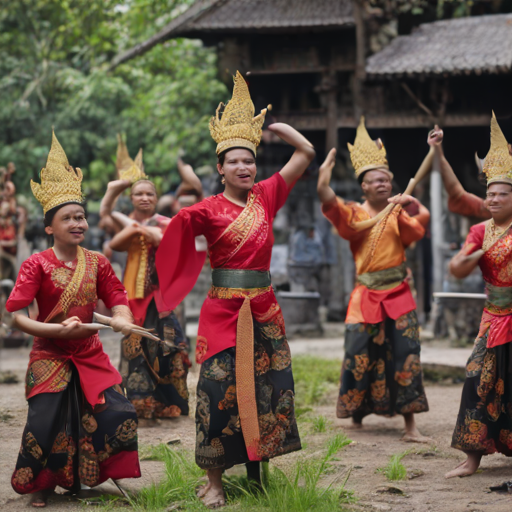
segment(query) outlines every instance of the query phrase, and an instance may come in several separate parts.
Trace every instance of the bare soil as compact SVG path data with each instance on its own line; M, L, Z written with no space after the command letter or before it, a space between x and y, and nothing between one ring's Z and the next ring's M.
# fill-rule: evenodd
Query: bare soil
M443 475L464 459L464 454L450 448L451 437L460 400L461 385L426 385L431 411L416 416L420 431L434 440L430 446L400 442L403 426L402 417L388 419L375 416L365 418L363 431L346 431L353 442L339 454L334 472L328 477L342 482L348 474L347 489L352 490L358 501L346 510L411 512L512 512L512 495L489 493L489 486L512 479L512 460L500 455L485 456L480 471L471 477L445 480ZM22 382L28 358L28 349L3 349L0 354L0 371L12 370L20 377L20 384L0 384L0 510L12 512L34 510L29 504L29 497L17 495L11 488L10 479L15 463L26 418L27 410ZM155 445L179 437L182 447L193 450L195 434L193 416L162 422L158 425L139 429L140 445ZM312 435L310 424L300 423L306 456L318 452L328 438L350 425L350 420L336 420L335 415L336 394L332 393L327 400L328 404L315 407L314 414L326 416L331 422L327 432ZM407 470L422 475L414 479L390 483L382 473L377 471L388 463L390 457L406 450L416 451L402 460ZM142 460L143 478L136 480L120 482L125 488L134 490L160 480L163 475L162 463ZM60 494L51 498L48 509L74 511L83 510L83 503ZM119 352L119 341L114 337L104 338L105 347L115 365ZM292 454L274 460L277 465L284 467L302 454ZM107 492L115 494L116 490L111 483L105 483L92 493ZM197 380L197 369L190 373L189 386L192 392ZM390 494L390 487L398 488L404 495Z

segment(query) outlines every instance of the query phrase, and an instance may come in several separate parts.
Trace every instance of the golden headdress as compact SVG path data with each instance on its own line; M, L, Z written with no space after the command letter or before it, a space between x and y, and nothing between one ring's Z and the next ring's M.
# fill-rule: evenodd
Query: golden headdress
M485 173L487 180L487 186L493 183L500 182L507 183L512 185L512 157L509 152L508 143L501 129L493 111L491 122L491 142L489 151L483 163L482 172Z
M241 147L246 148L256 154L256 149L260 142L262 134L262 128L267 110L271 108L270 105L257 116L253 118L255 110L254 105L251 99L248 87L242 75L237 71L234 81L234 86L232 98L225 107L221 118L219 118L219 113L224 104L220 103L216 111L216 116L211 118L209 126L212 138L217 142L217 147L216 151L218 155L229 148Z
M54 132L52 132L52 142L46 165L46 167L41 170L40 175L41 184L35 182L31 179L31 185L32 191L35 197L41 204L43 208L44 214L57 206L67 203L83 203L83 197L81 189L81 184L83 177L81 169L70 166L67 157Z
M352 163L355 170L356 179L364 172L370 170L379 169L386 170L393 178L393 174L389 170L388 163L386 157L386 150L380 139L373 141L370 137L366 129L364 116L362 116L357 130L354 145L347 143Z
M142 157L142 148L140 148L134 162L129 155L127 147L121 135L117 134L118 144L116 162L116 169L118 173L119 179L127 180L131 182L132 184L141 179L147 178L147 176L144 172L144 167Z

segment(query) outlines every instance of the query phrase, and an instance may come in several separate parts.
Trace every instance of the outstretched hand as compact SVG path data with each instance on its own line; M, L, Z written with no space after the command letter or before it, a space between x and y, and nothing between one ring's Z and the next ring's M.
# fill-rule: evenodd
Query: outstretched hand
M132 185L132 181L123 179L117 179L119 180L115 180L108 183L107 188L109 191L121 193Z
M439 128L440 127L436 124L434 128L429 132L427 141L430 147L440 146L443 142L444 134L443 130Z

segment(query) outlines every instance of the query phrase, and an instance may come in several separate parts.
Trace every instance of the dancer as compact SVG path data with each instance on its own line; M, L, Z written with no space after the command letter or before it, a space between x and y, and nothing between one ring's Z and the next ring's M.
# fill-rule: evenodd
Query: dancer
M467 276L479 265L486 285L487 298L474 348L466 367L466 378L463 389L460 408L452 440L452 447L464 451L468 457L462 464L446 474L446 478L471 475L478 469L482 456L497 452L512 456L512 280L512 157L509 153L507 142L493 113L491 124L491 146L483 165L483 171L487 179L487 193L485 205L492 215L490 220L476 225L471 228L463 248L450 262L450 269L455 277L461 279Z
M120 179L110 183L100 208L102 219L111 216L124 227L110 240L110 249L117 251L126 251L128 255L123 284L127 290L130 308L138 325L154 329L159 337L165 340L164 344L133 334L123 339L122 344L120 369L128 398L135 407L139 419L152 421L158 418L171 418L189 414L187 379L190 362L188 356L188 342L174 312L166 309L161 298L155 266L155 254L170 219L155 213L157 198L156 188L144 173L141 149L134 162L129 156L125 143L119 135L116 165ZM129 218L112 210L120 194L130 186L133 210Z
M54 133L46 166L41 172L41 184L30 182L34 195L44 208L45 233L54 237L54 247L29 257L22 265L14 288L6 304L6 309L14 314L15 327L35 337L26 377L26 396L29 408L27 422L23 433L21 449L12 479L13 489L20 494L33 493L32 506L45 507L48 495L57 485L76 493L82 484L94 486L108 479L135 478L140 476L137 448L137 418L133 407L124 396L119 384L123 381L103 350L97 331L83 324L91 321L97 301L101 298L113 312L111 327L126 334L134 327L125 292L105 256L79 247L88 228L81 190L82 173L80 169L73 170ZM29 318L23 311L36 299L40 312L37 321Z
M448 209L453 213L465 216L486 220L491 218L491 214L485 207L484 199L466 191L456 176L451 166L445 157L442 145L444 134L437 124L429 134L428 139L428 144L433 148L439 159L440 171L444 186L448 194ZM482 171L480 161L477 157L477 162L480 172Z
M166 194L161 196L157 204L157 212L164 214L169 217L176 215L182 207L193 205L202 200L204 197L203 189L201 181L194 171L191 165L185 163L180 156L177 160L177 167L181 182L173 194Z
M196 436L196 463L208 471L208 483L198 493L207 507L216 508L225 504L221 478L223 470L237 464L248 463L249 478L259 479L259 461L301 449L294 410L294 388L289 347L286 338L283 317L271 286L269 270L273 241L272 222L277 212L283 205L294 182L302 175L315 155L313 147L303 136L286 124L276 123L267 128L296 149L293 155L280 172L256 184L256 150L261 138L266 109L253 119L254 108L245 79L237 71L232 98L219 119L220 105L210 123L211 135L217 143L218 171L225 186L224 193L210 197L195 205L181 210L171 221L157 254L157 267L164 299L170 308L180 302L192 288L204 262L206 252L196 252L195 236L206 236L212 269L212 286L201 310L195 358L201 367L197 389Z
M336 151L332 150L321 167L318 182L318 192L324 214L336 228L341 237L349 241L356 265L357 281L351 296L346 318L345 357L343 363L340 393L337 404L337 418L352 417L354 428L361 428L363 417L372 413L388 416L402 414L405 420L404 441L419 442L430 441L418 432L413 414L429 410L422 382L419 329L414 300L406 280L405 248L423 237L429 218L429 211L410 195L391 196L393 174L389 171L385 150L380 140L372 141L361 118L354 145L349 145L353 166L366 199L364 203L346 203L335 195L330 182ZM390 203L397 205L391 213L369 229L358 231L353 224L374 217ZM418 216L411 218L403 208L414 202L419 210Z

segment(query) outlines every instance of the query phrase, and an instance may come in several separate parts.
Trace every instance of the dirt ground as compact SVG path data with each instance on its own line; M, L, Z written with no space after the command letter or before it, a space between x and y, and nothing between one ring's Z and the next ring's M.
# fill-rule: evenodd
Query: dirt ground
M366 418L363 431L346 431L353 442L339 454L335 472L331 477L341 479L350 471L347 486L359 500L351 509L365 511L424 512L512 512L512 495L488 493L489 486L512 479L512 460L500 455L485 457L479 472L470 478L445 480L443 474L463 460L463 454L450 448L450 440L460 399L461 385L446 386L433 384L426 387L431 411L417 416L420 432L433 438L432 446L402 443L400 439L404 422L401 418L386 419L374 416ZM27 410L22 383L0 385L0 510L12 512L33 510L28 504L28 497L16 495L9 484L19 447ZM163 422L157 427L141 428L139 438L141 445L158 444L179 437L184 448L193 449L195 432L193 417ZM333 393L329 400L332 404L315 407L315 414L326 416L331 422L327 432L320 434L306 434L311 428L306 424L300 426L306 451L312 453L324 443L326 439L351 424L349 420L336 420L334 407L336 397ZM390 457L411 448L420 453L407 455L402 461L408 471L420 472L421 476L407 481L389 482L377 469L386 465ZM28 358L28 349L4 350L0 353L0 371L13 370L22 381ZM135 489L159 480L162 475L162 466L160 462L142 461L143 478L136 481L123 481L123 487ZM83 504L61 495L51 499L49 506L52 510L83 511ZM115 365L118 357L119 345L115 338L104 339L106 349ZM383 493L378 491L391 486L403 490L403 495ZM280 465L286 465L286 459L302 455L292 454L275 460ZM198 374L194 372L190 375L189 384L193 389ZM112 492L116 489L107 482L100 490Z

